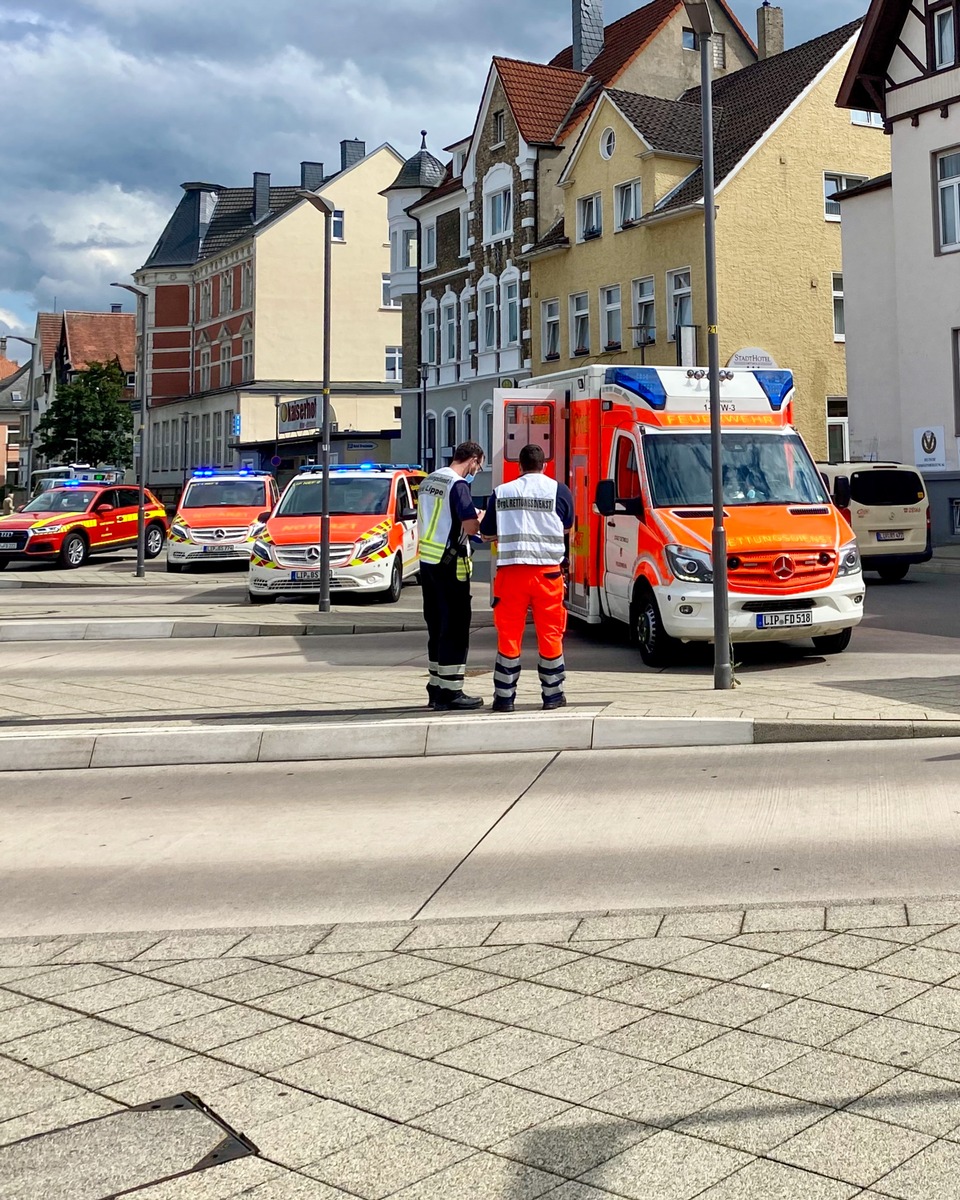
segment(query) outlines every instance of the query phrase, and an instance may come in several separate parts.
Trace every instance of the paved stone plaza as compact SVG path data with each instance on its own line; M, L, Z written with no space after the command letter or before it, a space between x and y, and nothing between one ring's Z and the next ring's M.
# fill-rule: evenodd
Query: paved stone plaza
M411 1200L551 1198L555 1200L842 1200L859 1195L934 1200L960 1195L960 901L597 915L4 941L0 945L0 1139L11 1154L21 1140L187 1090L254 1142L260 1153L136 1192L146 1200L400 1198ZM45 1195L41 1179L5 1178L0 1147L0 1198L22 1200Z

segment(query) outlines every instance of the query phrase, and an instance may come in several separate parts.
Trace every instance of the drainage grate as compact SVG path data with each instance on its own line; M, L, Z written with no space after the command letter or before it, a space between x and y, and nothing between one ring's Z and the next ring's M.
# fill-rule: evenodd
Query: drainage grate
M258 1153L255 1144L232 1129L193 1094L185 1093L35 1136L0 1147L0 1200L37 1200L41 1197L62 1197L71 1200L113 1200L152 1185L212 1168L228 1161Z

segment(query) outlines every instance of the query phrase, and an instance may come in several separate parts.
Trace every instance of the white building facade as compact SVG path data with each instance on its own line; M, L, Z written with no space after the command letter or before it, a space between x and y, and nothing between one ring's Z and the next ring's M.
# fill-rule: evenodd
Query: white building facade
M854 111L880 109L891 141L891 174L842 192L843 306L847 355L850 457L916 463L928 484L934 544L960 542L960 5L957 0L874 0L837 103Z

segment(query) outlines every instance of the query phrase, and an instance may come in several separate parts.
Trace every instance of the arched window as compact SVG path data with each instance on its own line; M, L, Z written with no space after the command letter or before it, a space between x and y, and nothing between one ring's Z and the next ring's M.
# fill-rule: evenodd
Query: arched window
M463 411L461 425L462 441L468 441L473 439L472 415L470 407L466 406Z
M513 232L514 197L513 190L514 177L513 168L510 163L496 163L487 173L483 182L483 237L485 242L500 240L511 236Z
M441 455L447 458L451 457L458 443L457 432L457 415L453 409L448 409L443 412L441 427Z
M437 450L437 418L435 412L427 411L425 419L424 458L426 468L431 471L436 469L438 465Z

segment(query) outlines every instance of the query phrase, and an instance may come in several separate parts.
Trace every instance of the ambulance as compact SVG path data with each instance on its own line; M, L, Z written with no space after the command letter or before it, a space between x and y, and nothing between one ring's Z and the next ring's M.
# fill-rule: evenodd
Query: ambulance
M575 504L575 523L570 535L567 608L589 624L607 619L626 623L645 664L657 667L673 662L681 643L713 641L712 489L708 376L704 369L588 366L583 369L534 379L525 387L494 392L494 478L497 483L517 477L519 449L531 442L544 448L548 472L571 487ZM721 372L724 513L727 536L731 641L779 641L810 637L821 654L844 651L863 612L864 588L859 551L850 526L832 502L809 452L792 424L793 377L791 372L738 369Z
M419 569L419 546L416 513L417 493L424 473L419 467L402 464L367 463L333 466L330 472L330 586L332 590L373 593L388 603L399 600L404 582L415 576ZM323 468L311 465L303 469L287 486L275 510L255 531L248 583L251 604L269 603L281 595L313 594L319 590Z
M248 561L251 553L252 531L277 501L279 491L275 480L269 472L251 469L221 470L208 468L195 470L180 499L168 536L166 571L179 574L185 567L201 562L222 561Z

